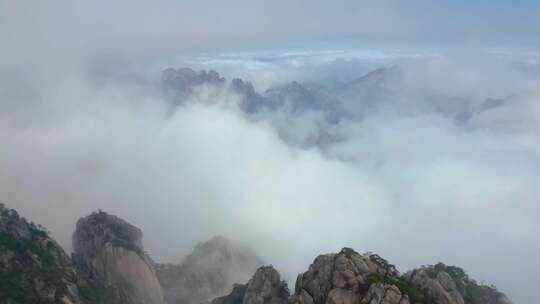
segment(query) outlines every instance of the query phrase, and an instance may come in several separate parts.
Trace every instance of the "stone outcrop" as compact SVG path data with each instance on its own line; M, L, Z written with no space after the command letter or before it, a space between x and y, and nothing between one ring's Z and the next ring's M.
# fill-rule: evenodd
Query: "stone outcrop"
M438 304L470 304L475 303L498 304L510 304L511 302L505 295L492 286L479 285L466 274L461 268L438 263L432 266L427 266L411 271L404 275L414 286L423 291Z
M74 259L81 272L86 274L93 279L101 281L108 290L123 303L130 304L163 304L163 294L155 273L153 263L144 251L142 243L142 232L138 228L115 216L99 211L79 220L73 237Z
M190 255L185 258L181 264L160 264L156 266L158 278L161 283L164 293L166 303L171 304L181 303L186 304L192 303L197 304L230 293L233 283L247 281L256 269L263 264L251 249L222 237L215 237L208 241L198 244Z
M234 286L233 291L229 295L215 299L210 303L215 304L288 304L289 292L286 282L281 281L279 273L271 266L263 266L258 269L246 285L238 285Z
M355 303L384 304L409 304L409 297L396 286L392 280L384 278L394 278L398 275L394 267L376 255L361 255L348 248L344 248L339 254L327 254L318 256L306 272L298 276L294 295L291 299L291 303L298 304L351 304Z
M400 275L394 266L376 254L367 254L361 255L349 248L344 248L339 254L328 254L317 257L307 272L299 275L296 284L295 293L291 298L291 303L298 304L350 304L354 303L369 304L511 304L510 300L493 286L478 285L474 280L470 279L462 269L452 266L447 266L441 263L433 266L428 266Z
M53 303L74 304L85 303L79 289L79 279L69 257L59 245L49 236L45 229L27 221L14 210L9 209L0 204L0 303L4 304L27 303Z
M119 218L100 211L79 220L73 238L75 251L71 259L49 235L45 228L27 221L16 212L0 204L0 304L48 303L53 304L198 304L202 303L223 304L512 304L510 300L493 286L479 284L468 276L461 268L440 263L419 268L401 275L394 266L376 254L367 253L362 255L349 248L344 248L338 253L320 255L313 261L308 270L298 276L293 296L289 296L287 284L281 280L280 275L272 266L259 266L263 264L252 251L222 237L218 237L198 245L190 255L179 265L154 265L144 250L142 243L142 231ZM232 284L249 281L245 284Z

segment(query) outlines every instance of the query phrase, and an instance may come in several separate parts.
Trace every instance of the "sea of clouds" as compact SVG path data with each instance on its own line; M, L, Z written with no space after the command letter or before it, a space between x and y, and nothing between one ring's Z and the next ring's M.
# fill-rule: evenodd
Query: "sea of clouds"
M491 49L420 54L394 51L336 51L224 54L172 58L167 65L217 69L228 78L241 77L252 82L259 92L294 81L332 86L355 79L378 67L398 66L408 73L407 87L456 97L452 111L459 111L463 103L481 105L488 98L505 100L494 108L476 113L466 121L456 121L450 113L434 111L430 104L440 102L436 96L429 100L409 98L383 111L370 112L358 119L344 119L335 124L324 124L321 113L311 110L298 114L279 109L249 116L237 106L238 95L204 85L182 103L173 107L161 91L159 72L165 67L162 62L136 66L97 66L75 69L50 79L18 70L2 74L0 125L0 197L4 203L49 229L68 251L76 219L98 208L122 216L143 229L146 248L157 261L178 261L193 245L214 235L223 235L250 244L267 261L275 265L291 281L320 253L336 251L345 246L380 253L404 271L420 265L441 262L463 266L474 278L494 284L515 299L531 299L535 291L534 274L540 270L537 222L540 172L540 86L538 53ZM323 129L339 140L323 146L301 144Z
M71 248L71 234L78 218L98 209L119 215L143 229L146 248L156 261L178 261L197 243L218 234L249 244L291 282L320 253L338 251L342 246L379 253L404 271L423 264L443 262L464 267L475 279L496 285L516 303L538 303L538 294L540 210L540 51L525 45L538 38L538 6L529 1L436 1L353 0L197 1L61 1L0 1L0 201L48 229L68 252ZM322 111L308 107L298 112L283 108L249 114L239 107L240 96L226 88L234 76L251 82L258 93L297 81L304 86L329 88L332 96L341 94L339 88L377 69L397 67L404 74L395 98L371 105L377 110L365 111L362 95L347 94L339 99L354 116L329 123ZM216 70L228 79L224 87L201 85L186 100L174 105L162 91L161 72L167 67ZM372 42L393 41L382 46Z

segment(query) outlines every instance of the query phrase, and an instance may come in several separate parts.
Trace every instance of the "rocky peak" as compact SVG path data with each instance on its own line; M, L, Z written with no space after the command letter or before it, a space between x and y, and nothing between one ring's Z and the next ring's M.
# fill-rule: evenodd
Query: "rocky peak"
M251 82L247 81L243 81L242 79L238 78L234 78L231 82L230 86L233 91L239 94L253 95L255 94L255 90Z
M211 304L242 304L244 300L246 294L246 290L247 288L246 284L234 284L231 293L225 296L220 297L216 298L209 303Z
M264 266L254 253L247 248L222 237L217 237L197 245L191 254L179 265L157 265L157 275L152 262L144 251L140 229L115 216L99 211L79 220L73 237L75 251L72 261L44 228L26 220L16 212L0 204L0 304L34 303L55 304L88 304L92 303L109 304L194 304L207 303L213 298L212 304L453 304L511 304L510 300L493 286L479 284L467 275L463 269L441 263L420 267L401 276L396 267L378 255L370 253L360 254L350 248L344 248L338 253L323 254L317 257L306 272L300 274L297 279L294 293L290 298L287 286L273 266ZM247 284L232 284L247 281Z
M289 110L293 112L300 112L309 109L318 108L320 101L318 96L301 84L295 81L294 81L279 87L273 88L266 90L265 94L269 108L276 109L285 106L290 108Z
M73 244L75 253L82 255L92 255L108 244L117 247L121 247L142 254L144 249L142 243L142 231L138 228L130 224L124 220L116 216L108 214L100 210L86 217L79 219L76 226L76 230L73 236Z
M374 70L350 82L341 88L345 89L350 88L356 86L361 86L378 87L390 85L395 85L403 81L403 77L404 73L402 68L399 66L393 66L389 67L385 67Z
M266 105L266 101L260 94L255 91L254 87L251 82L243 80L239 78L236 78L231 81L230 88L231 91L236 94L240 97L239 106L241 109L247 113L252 114L258 111Z
M336 254L328 254L317 257L313 263L305 273L299 275L296 284L295 293L291 299L291 303L300 304L350 304L354 303L371 304L511 304L507 297L492 286L481 286L467 276L461 268L445 265L441 263L434 266L426 266L401 276L396 267L378 255L370 253L362 255L349 248L345 248Z
M338 253L321 255L316 258L307 271L299 275L296 282L295 291L293 298L293 303L304 304L348 303L357 303L366 297L370 288L370 276L379 274L383 275L386 271L376 263L377 262L369 256L363 256L348 248L344 248ZM388 286L383 285L375 287L378 289L384 289ZM376 294L375 290L371 290L370 294Z
M195 87L205 84L212 85L220 85L225 83L225 78L221 77L219 73L213 70L208 71L204 70L197 72L190 68L180 68L176 69L172 68L168 68L162 72L161 82L166 92L168 92L171 98L178 103L191 94L192 94Z
M478 303L501 304L511 304L511 302L504 294L500 292L493 286L480 285L468 276L463 269L455 266L448 266L442 263L429 266L424 266L409 272L404 275L414 286L426 292L429 297L437 304L467 304Z
M286 283L280 279L280 273L271 266L264 266L259 268L248 282L244 299L242 304L263 304L270 303L272 304L287 303L289 295L289 291Z
M404 85L405 79L403 71L399 66L395 66L377 69L338 88L335 94L339 96L340 104L344 110L355 119L361 119L367 114L371 112L380 110L388 107L393 108L397 106L405 95L404 91Z
M192 86L199 85L205 83L216 84L224 82L225 78L221 77L219 73L213 70L208 71L204 70L197 72L190 68L183 67L178 69L170 68L167 69L162 72L162 80L165 84L173 86L187 87Z
M161 304L163 300L162 290L155 273L153 263L143 250L142 233L140 229L113 215L100 211L80 219L77 223L76 230L73 236L74 252L74 259L79 269L93 278L103 282L115 297L122 299L121 303L132 304Z
M296 283L295 292L290 302L296 304L351 304L355 303L368 304L407 304L411 303L426 304L434 304L430 297L399 274L396 267L378 255L370 253L360 254L350 248L343 248L339 253L327 254L318 256L305 273L299 275Z
M280 274L271 266L261 266L255 273L246 285L235 285L232 292L229 295L213 300L211 304L287 304L289 296L289 291L286 283L280 279Z
M208 241L199 243L181 264L173 264L157 265L157 273L165 294L166 303L200 303L226 294L231 291L232 283L247 281L253 272L263 263L251 249L221 236L217 236Z
M0 303L63 303L70 304L83 303L83 298L79 291L78 278L69 258L61 247L50 237L44 228L26 220L15 211L0 204Z
M236 270L246 269L250 268L255 269L263 263L250 248L221 236L217 236L207 241L199 243L194 249L191 254L186 257L183 262L184 267L197 269L204 268L213 268L217 267L221 268L226 265L226 266Z

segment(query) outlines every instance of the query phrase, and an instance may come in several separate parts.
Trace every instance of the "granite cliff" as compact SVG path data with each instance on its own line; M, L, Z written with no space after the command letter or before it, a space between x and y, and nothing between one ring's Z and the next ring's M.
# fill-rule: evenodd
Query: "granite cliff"
M143 249L142 238L142 233L140 229L115 216L99 211L80 219L77 223L76 231L73 235L74 258L81 269L85 270L88 275L99 280L119 298L125 303L134 304L163 304L163 294L152 261Z
M340 252L318 255L306 271L298 275L293 294L289 294L289 288L276 269L271 266L262 266L262 261L248 248L219 236L199 244L180 264L155 264L145 251L142 242L142 231L119 217L99 211L80 219L73 235L74 252L71 258L49 235L45 228L28 221L16 212L0 204L0 304L46 303L63 304L188 304L208 303L215 304L471 304L512 304L510 300L493 286L482 285L469 277L463 269L441 263L422 267L402 274L384 258L372 253L360 254L350 248L343 248Z

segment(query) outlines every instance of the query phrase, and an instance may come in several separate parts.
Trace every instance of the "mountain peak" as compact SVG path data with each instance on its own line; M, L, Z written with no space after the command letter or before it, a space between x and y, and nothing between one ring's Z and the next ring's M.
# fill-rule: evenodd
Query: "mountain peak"
M281 280L279 272L270 265L259 267L246 285L238 284L234 286L233 290L229 295L214 299L211 303L212 304L288 304L289 292L286 282Z
M103 211L99 210L85 217L79 219L76 226L76 230L73 237L74 252L80 254L93 252L99 249L107 243L111 243L115 246L121 247L141 253L143 252L142 235L142 231L138 228L132 225L126 221L114 215L111 215ZM86 246L92 246L91 248Z
M80 281L68 255L64 251L48 234L42 227L26 220L15 211L0 204L0 303L60 303L81 304L84 294L78 290Z
M245 282L250 276L263 262L249 247L221 236L216 236L207 241L197 244L191 253L179 265L167 264L157 265L157 273L164 290L166 300L170 303L201 303L230 292L232 284L239 282Z
M161 304L163 300L162 290L155 273L153 263L144 251L142 241L142 231L121 218L107 213L100 210L80 219L77 224L73 237L74 249L74 256L80 269L91 276L103 281L105 286L116 296L121 299L126 299L126 303L133 304Z

